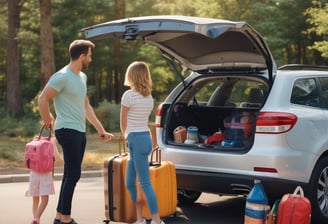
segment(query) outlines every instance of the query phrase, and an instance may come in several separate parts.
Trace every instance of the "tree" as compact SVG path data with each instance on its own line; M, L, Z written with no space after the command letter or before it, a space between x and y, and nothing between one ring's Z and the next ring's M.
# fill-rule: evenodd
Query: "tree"
M328 58L328 43L327 39L328 35L328 3L323 4L321 1L314 1L313 3L313 7L309 8L306 12L306 13L309 17L307 21L310 25L311 26L308 30L308 33L313 33L321 38L317 41L311 46L308 48L316 50L321 53L321 57Z
M0 0L0 5L4 7L0 7L0 30L2 30L0 37L0 48L0 107L4 108L5 96L6 86L5 82L6 82L5 76L6 66L6 51L7 31L8 25L7 21L8 17L8 12L7 7L6 0ZM5 112L3 111L1 110L1 112Z
M39 0L40 4L40 37L41 59L41 88L43 88L52 74L55 72L54 52L53 35L52 31L51 14L51 0Z
M123 89L119 87L122 82L120 81L123 80L124 72L123 72L119 62L121 58L121 52L120 48L121 48L120 40L115 40L114 49L114 63L115 61L113 75L114 73L114 88L109 88L114 90L114 99L116 103L120 101L121 93L122 92L118 91ZM125 13L126 7L125 0L115 0L114 7L115 15L115 19L125 18ZM110 73L109 76L110 78Z
M7 51L7 74L6 78L7 82L7 112L10 116L14 116L18 115L23 114L23 101L21 88L20 83L20 57L18 43L18 33L20 26L20 20L19 13L20 15L21 4L25 1L19 0L7 0L8 8L8 28Z

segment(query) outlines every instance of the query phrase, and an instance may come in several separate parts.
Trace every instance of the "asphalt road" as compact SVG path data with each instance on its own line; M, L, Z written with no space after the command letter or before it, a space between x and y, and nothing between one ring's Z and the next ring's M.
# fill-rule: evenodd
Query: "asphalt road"
M198 201L193 205L177 207L176 216L163 219L168 224L243 224L245 200L241 197L235 197L221 196L209 194L202 194ZM75 193L73 204L72 215L79 224L102 224L105 216L104 211L103 177L97 177L95 178L82 178L78 184ZM24 196L26 190L28 186L28 182L22 182L18 183L0 183L0 224L8 223L19 224L29 224L32 217L32 211L31 209L32 199ZM55 209L57 200L57 194L50 197L48 206L41 220L41 224L52 224L55 213ZM55 181L55 188L57 192L59 191L60 181ZM119 222L110 222L114 224Z

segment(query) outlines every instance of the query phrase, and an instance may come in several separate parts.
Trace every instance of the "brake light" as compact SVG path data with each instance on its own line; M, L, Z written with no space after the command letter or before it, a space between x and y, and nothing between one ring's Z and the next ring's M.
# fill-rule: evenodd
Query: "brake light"
M256 123L256 132L259 133L275 134L289 132L287 131L291 130L297 121L297 116L293 114L289 113L273 112L260 112Z
M161 127L162 110L162 104L160 104L157 108L156 112L155 121L155 127L157 128Z

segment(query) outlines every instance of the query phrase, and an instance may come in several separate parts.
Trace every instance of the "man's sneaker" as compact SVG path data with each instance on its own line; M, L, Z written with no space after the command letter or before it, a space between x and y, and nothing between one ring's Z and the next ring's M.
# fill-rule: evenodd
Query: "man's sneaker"
M134 224L147 224L146 220L144 218L142 221L138 221L131 223Z

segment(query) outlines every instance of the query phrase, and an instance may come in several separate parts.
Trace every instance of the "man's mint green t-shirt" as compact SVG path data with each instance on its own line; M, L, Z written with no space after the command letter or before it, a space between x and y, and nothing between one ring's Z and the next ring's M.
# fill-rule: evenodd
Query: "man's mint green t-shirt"
M54 98L54 105L56 114L55 127L54 129L57 130L63 128L67 128L76 130L82 132L86 132L86 120L85 103L85 99L87 92L87 77L82 71L78 74L73 73L69 67L70 66L66 66L51 76L49 80L48 85L57 91L57 94Z

